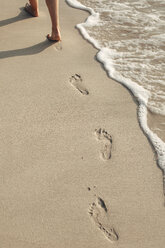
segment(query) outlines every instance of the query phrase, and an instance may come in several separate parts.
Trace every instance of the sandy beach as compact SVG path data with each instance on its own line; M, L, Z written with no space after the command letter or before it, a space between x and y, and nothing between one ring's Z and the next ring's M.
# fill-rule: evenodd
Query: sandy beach
M121 85L108 77L102 66L95 58L97 50L83 38L74 26L78 23L84 22L89 13L69 7L64 0L60 0L60 17L62 41L53 45L45 37L50 31L50 18L44 1L40 1L40 18L31 18L23 9L24 0L10 1L1 1L0 17L1 36L0 43L0 100L1 104L0 113L0 220L0 248L106 248L110 247L119 248L164 248L165 242L165 214L162 173L156 163L156 158L151 146L139 126L137 118L137 105L129 91Z

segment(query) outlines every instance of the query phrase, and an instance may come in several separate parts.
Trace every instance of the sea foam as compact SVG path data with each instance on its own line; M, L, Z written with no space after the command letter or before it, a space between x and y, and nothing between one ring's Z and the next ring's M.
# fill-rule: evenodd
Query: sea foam
M71 6L89 12L90 14L85 23L77 24L76 26L80 31L84 38L94 45L98 49L97 60L102 63L110 78L111 78L124 85L132 92L138 103L138 115L139 123L144 133L148 138L155 149L159 166L165 174L165 143L147 126L147 110L149 109L154 112L165 115L165 93L162 87L165 85L164 80L164 73L161 62L164 60L164 52L158 48L164 45L165 38L162 31L165 20L161 5L164 5L163 1L160 1L160 7L158 14L148 8L146 0L134 1L134 8L136 13L132 13L132 6L129 5L131 1L122 1L118 0L109 2L110 1L96 1L90 0L90 2L92 7L89 7L81 3L83 0L77 1L78 0L65 0ZM104 31L110 33L110 38L108 39L104 37L104 33L102 32L100 37L98 32L100 27ZM111 29L117 30L117 35L114 39L115 33L112 34ZM138 21L144 28L142 33L138 23ZM104 22L100 19L102 14L104 15ZM132 25L134 25L131 33L130 30ZM106 7L108 2L109 9ZM112 23L108 22L113 19ZM89 2L89 0L84 0L86 2ZM94 5L96 10L92 8ZM95 26L95 30L91 28ZM159 32L155 30L159 28ZM96 30L96 25L99 28ZM101 12L100 9L100 3L101 5ZM141 51L143 47L143 53ZM105 18L107 14L107 19Z

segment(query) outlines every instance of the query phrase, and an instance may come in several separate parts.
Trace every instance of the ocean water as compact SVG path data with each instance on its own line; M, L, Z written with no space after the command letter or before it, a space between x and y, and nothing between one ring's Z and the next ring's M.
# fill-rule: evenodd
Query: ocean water
M77 27L85 38L90 42L98 49L97 58L104 66L109 76L125 86L132 92L138 103L138 115L140 126L154 147L156 152L159 166L165 172L165 112L165 0L77 0L65 0L69 5L76 8L82 9L90 13L88 19L83 23L77 24ZM154 117L153 126L151 120L148 126L148 114L151 112Z

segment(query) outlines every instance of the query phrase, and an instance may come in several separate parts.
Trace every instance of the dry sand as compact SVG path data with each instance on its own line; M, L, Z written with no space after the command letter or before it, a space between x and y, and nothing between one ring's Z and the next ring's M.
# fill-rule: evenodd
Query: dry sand
M88 14L79 10L70 8L64 0L60 0L60 16L62 35L62 42L52 45L44 37L50 30L50 21L44 1L40 1L40 18L29 18L25 12L19 9L25 2L21 0L5 1L0 0L1 31L0 52L1 61L0 100L1 104L0 115L0 248L105 248L109 247L126 248L163 248L165 243L165 213L162 180L162 173L156 164L154 153L147 139L142 132L137 121L137 106L129 92L119 84L108 78L101 65L95 59L96 50L89 43L84 40L75 28L76 24L84 21Z

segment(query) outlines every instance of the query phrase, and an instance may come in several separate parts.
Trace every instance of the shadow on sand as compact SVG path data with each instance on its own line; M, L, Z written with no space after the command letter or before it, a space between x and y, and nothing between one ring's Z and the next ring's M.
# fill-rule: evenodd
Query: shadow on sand
M0 59L1 59L18 56L23 56L37 54L41 52L55 43L49 42L46 38L46 40L35 45L25 48L13 50L4 51L0 51ZM25 12L27 11L24 11L24 7L23 7L19 9L21 12L15 17L10 18L5 20L1 20L0 23L0 27L8 25L25 19L34 18Z
M24 7L20 8L20 10L21 11L17 16L4 20L0 20L0 27L8 25L22 20L31 18L33 17L29 15L24 11Z
M32 55L37 54L41 52L47 48L54 44L55 43L52 43L47 40L44 41L39 43L35 45L25 48L13 50L3 51L0 52L0 59L8 58L10 57L21 56Z

